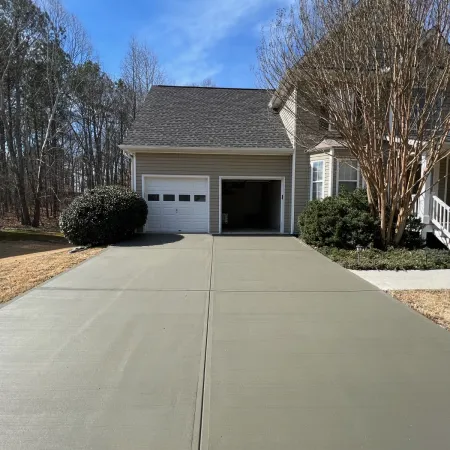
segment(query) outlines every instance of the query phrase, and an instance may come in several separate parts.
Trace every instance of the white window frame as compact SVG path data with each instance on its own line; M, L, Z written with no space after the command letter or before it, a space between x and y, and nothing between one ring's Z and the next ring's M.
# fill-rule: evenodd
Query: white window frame
M361 180L360 167L358 161L354 158L336 158L336 182L335 189L336 195L339 195L339 185L341 181L343 182L355 182L355 180L341 180L339 172L340 168L340 163L343 162L349 161L354 161L356 164L357 177L356 182L356 189L359 189L361 186Z
M316 183L321 182L322 184L322 198L319 200L323 200L325 197L325 160L315 160L310 162L310 200L313 200L313 183ZM317 163L322 163L322 180L320 181L313 181L313 172L314 164L316 164Z
M337 132L337 128L329 121L328 122L328 131L331 132Z

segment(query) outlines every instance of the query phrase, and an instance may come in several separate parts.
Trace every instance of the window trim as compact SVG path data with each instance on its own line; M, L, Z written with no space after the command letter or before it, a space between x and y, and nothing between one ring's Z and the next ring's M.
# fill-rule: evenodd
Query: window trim
M169 194L165 193L167 194L163 194L163 198L162 201L165 202L176 202L176 194ZM173 200L166 200L165 197L168 196L173 197Z
M193 197L193 202L196 203L205 203L207 200L207 198L205 194L194 194ZM203 197L203 199L201 200L196 199L196 197Z
M321 159L322 160L314 160L310 161L310 201L313 200L313 183L318 183L319 181L313 181L313 172L314 164L322 162L322 179L320 182L322 183L322 196L321 200L325 198L325 160Z
M356 189L359 189L361 187L361 183L360 166L358 162L355 158L336 158L336 175L335 196L339 195L339 184L341 181L344 182L355 182L355 180L340 180L339 172L340 170L340 164L341 162L350 161L355 161L356 163L357 178L356 181Z
M147 202L158 202L162 201L160 199L161 195L159 194L157 194L147 193ZM152 196L157 196L157 200L150 200L151 195Z

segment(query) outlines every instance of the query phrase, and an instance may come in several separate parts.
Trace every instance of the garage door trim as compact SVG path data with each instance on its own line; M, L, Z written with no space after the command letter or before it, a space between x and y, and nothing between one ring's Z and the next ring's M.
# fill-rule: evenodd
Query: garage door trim
M152 174L142 174L141 194L144 200L146 200L145 193L146 187L145 178L163 178L184 179L188 178L197 179L203 179L207 181L207 221L208 229L207 233L210 233L210 176L206 175L174 175Z
M222 234L222 182L228 180L240 180L244 181L248 180L281 181L281 193L282 197L280 203L280 229L279 233L284 234L284 224L285 202L285 177L275 176L219 176L219 234Z

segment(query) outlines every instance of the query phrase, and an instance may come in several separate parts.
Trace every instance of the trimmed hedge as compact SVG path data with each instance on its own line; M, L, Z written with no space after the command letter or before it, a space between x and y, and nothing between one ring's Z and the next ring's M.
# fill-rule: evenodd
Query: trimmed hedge
M355 250L350 250L326 247L316 249L333 261L348 269L359 270L421 270L444 269L450 269L450 251L446 250L431 249L411 250L397 248L384 251L376 249L366 249L360 252L358 261L358 252Z
M91 246L112 244L130 237L136 230L144 225L147 219L148 208L145 200L135 192L121 186L105 186L95 188L76 198L62 213L60 217L60 229L68 240L75 245Z
M307 244L318 247L329 246L341 248L354 248L358 245L366 246L374 244L378 240L379 223L371 214L365 190L359 189L350 193L344 192L338 196L328 197L322 200L314 200L309 202L298 218L298 223L301 237Z

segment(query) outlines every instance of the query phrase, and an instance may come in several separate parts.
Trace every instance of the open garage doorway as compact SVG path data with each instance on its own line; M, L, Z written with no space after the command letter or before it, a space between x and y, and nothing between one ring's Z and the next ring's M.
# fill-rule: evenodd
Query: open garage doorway
M284 178L275 179L247 178L236 178L220 177L220 218L221 222L220 233L282 233L284 229Z

